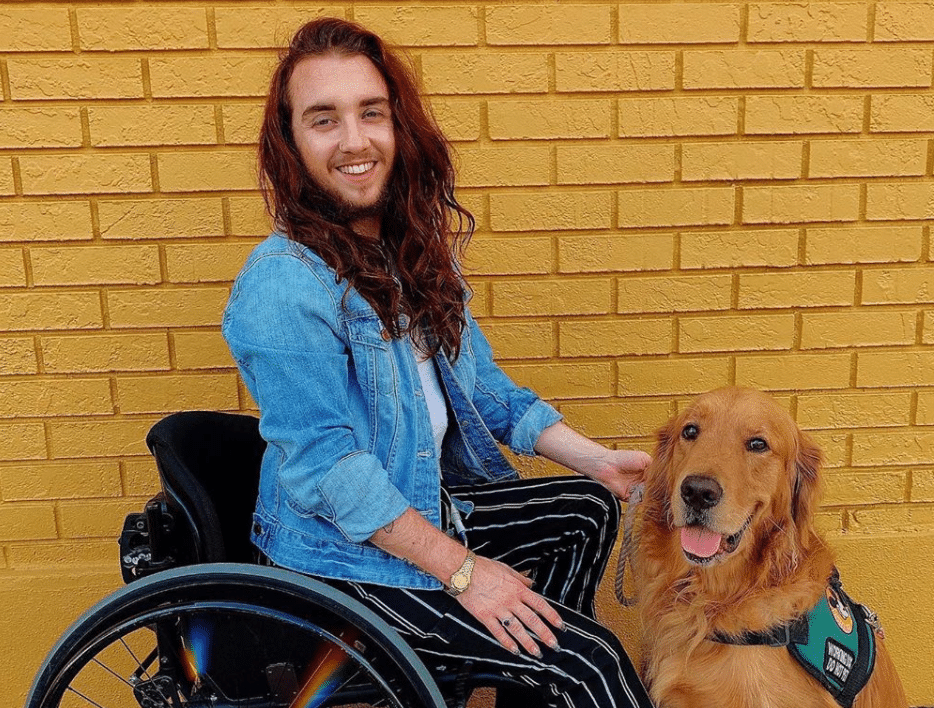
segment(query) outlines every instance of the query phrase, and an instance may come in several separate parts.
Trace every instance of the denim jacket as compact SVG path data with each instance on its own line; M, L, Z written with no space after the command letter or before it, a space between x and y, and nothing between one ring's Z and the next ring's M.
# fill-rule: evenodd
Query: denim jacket
M520 455L532 455L540 432L562 418L559 413L528 389L518 387L493 363L491 348L468 312L460 357L452 364L441 354L434 360L450 405L449 428L438 460L428 411L410 341L391 338L369 303L344 281L337 282L334 273L313 250L275 233L255 248L235 281L221 327L245 383L260 411L260 431L268 445L263 460L252 534L253 542L276 564L312 575L401 587L429 589L442 587L437 580L413 565L388 554L367 541L372 534L400 516L410 505L440 529L440 484L468 484L516 477L493 438Z

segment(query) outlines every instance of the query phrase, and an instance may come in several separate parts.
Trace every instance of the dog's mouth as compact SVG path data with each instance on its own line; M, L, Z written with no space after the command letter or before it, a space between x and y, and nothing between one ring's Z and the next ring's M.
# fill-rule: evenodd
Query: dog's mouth
M680 529L682 551L689 562L696 565L707 566L725 558L734 552L738 547L744 534L751 522L753 516L750 516L738 531L730 535L726 535L715 532L702 525L688 525Z

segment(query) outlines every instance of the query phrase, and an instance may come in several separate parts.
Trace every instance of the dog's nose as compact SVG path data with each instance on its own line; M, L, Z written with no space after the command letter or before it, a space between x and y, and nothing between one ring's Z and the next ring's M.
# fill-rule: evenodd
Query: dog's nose
M681 496L683 500L690 508L700 511L711 508L719 503L723 494L722 488L717 481L710 477L695 475L690 475L681 484Z

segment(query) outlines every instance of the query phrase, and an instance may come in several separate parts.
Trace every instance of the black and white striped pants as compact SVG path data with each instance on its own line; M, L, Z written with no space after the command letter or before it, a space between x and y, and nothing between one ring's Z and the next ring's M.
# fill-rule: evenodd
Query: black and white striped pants
M401 634L433 673L453 669L468 660L473 661L475 670L502 674L523 681L542 695L542 705L557 708L652 708L649 698L616 636L594 619L594 597L613 547L621 515L617 499L601 485L581 477L559 477L505 482L450 489L452 494L476 506L465 522L468 546L477 554L504 562L520 572L527 572L535 582L533 589L548 599L562 617L567 630L556 633L560 646L557 651L541 644L543 658L509 652L452 597L441 591L410 590L369 584L327 580L373 609Z

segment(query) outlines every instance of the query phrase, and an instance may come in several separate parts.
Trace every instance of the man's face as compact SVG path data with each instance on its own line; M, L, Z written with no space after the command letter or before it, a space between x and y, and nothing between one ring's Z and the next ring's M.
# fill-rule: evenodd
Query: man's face
M396 151L388 88L382 76L371 61L362 55L329 54L302 59L294 68L288 87L292 110L291 126L296 145L312 181L333 198L337 209L351 225L371 234L374 224L378 235L379 216L382 212Z

